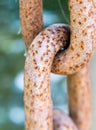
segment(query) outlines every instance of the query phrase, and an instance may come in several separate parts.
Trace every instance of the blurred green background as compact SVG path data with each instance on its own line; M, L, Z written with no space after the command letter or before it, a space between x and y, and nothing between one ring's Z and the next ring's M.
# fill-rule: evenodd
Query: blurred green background
M25 47L24 42L23 42L20 30L19 7L19 0L0 0L0 130L24 130L24 112L23 91L24 86L23 81L23 73L25 57L26 50ZM44 13L43 16L44 21L44 25L47 26L54 23L65 23L69 24L69 19L68 4L67 0L43 0ZM66 81L66 77L62 76L58 76L53 74L51 74L51 84L52 96L55 109L56 107L60 108L67 112L68 112L67 93ZM94 100L93 101L93 108L94 112L93 117L93 128L92 130L96 129L94 123L95 125L96 115L96 105L95 101L96 97L95 94L96 90L95 86L96 84L95 80L96 80L95 64L96 65L94 61L96 56L94 54L91 65L92 75L92 95Z

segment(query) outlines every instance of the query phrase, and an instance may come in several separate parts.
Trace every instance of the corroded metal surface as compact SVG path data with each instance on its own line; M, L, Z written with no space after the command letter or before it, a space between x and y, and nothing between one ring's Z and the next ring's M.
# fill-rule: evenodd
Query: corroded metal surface
M96 42L96 18L95 16L96 14L94 6L91 0L69 0L70 16L70 25L71 33L70 40L70 44L69 48L63 53L59 54L58 53L54 60L52 66L52 72L60 74L69 74L69 70L71 75L72 74L79 71L82 67L83 68L90 59L91 56L93 52L94 45Z
M32 41L38 33L42 30L43 26L42 13L42 0L20 0L20 12L21 28L22 32L25 44L26 44L27 50L30 45Z
M42 0L30 0L26 1L20 0L20 14L21 21L22 31L26 46L28 50L28 53L25 66L25 96L24 101L25 99L26 121L26 130L53 130L53 124L52 119L55 118L54 123L54 129L57 130L71 130L76 129L75 125L79 128L79 130L90 130L91 124L91 98L90 94L91 90L90 91L91 83L90 85L89 67L85 66L89 61L92 54L95 46L96 30L96 15L94 12L96 4L95 0L91 1L87 0L83 1L84 0L69 0L70 15L71 23L70 27L71 29L71 34L69 31L69 27L61 24L52 26L46 29L42 32L34 39L35 36L41 31L43 27L42 16ZM55 73L68 75L71 74L68 78L69 94L69 101L70 115L74 121L75 126L72 120L67 117L63 112L61 117L61 111L57 111L55 110L52 114L52 103L50 95L50 79L49 75L51 70ZM63 51L59 51L61 47L65 49ZM67 121L71 122L66 125ZM69 40L69 32L71 36ZM65 50L67 44L68 48ZM61 126L65 124L64 128ZM87 116L84 115L88 112ZM65 122L64 120L66 116L66 120ZM61 123L59 119L62 119ZM60 127L57 127L59 123ZM82 107L82 102L84 103ZM69 44L70 41L70 46Z
M25 78L24 97L25 106L26 124L26 129L29 130L53 130L53 121L52 104L50 92L50 73L52 64L54 57L61 47L64 47L64 40L67 39L68 36L66 32L66 26L62 24L56 24L47 28L38 35L33 41L28 51L28 52L25 64Z
M54 130L78 130L76 126L72 120L73 119L69 118L69 116L65 113L59 110L54 110L53 113L53 120L54 126Z
M68 76L68 89L69 103L70 115L74 121L77 126L79 130L91 130L92 120L92 110L91 93L91 86L90 73L90 69L89 64L86 66L81 70L78 73Z

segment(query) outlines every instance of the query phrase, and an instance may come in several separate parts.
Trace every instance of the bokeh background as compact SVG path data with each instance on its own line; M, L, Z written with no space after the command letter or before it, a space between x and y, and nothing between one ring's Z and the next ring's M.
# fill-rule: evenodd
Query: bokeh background
M24 43L22 39L20 28L19 7L19 0L0 0L0 130L24 130L24 111L23 92L24 86L23 79L24 65L26 49ZM44 10L43 15L44 23L45 27L51 24L56 23L65 23L69 24L68 0L43 0L43 4ZM51 75L51 87L53 102L55 108L59 108L63 110L68 113L68 104L66 78L65 76L60 76L52 74ZM95 60L96 58L96 54L94 54L94 55L91 62L91 66L92 84L92 89L93 119L93 126L92 130L96 130L96 124L95 126L96 120L96 91L96 64Z

